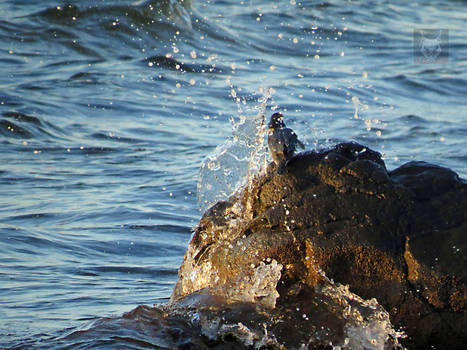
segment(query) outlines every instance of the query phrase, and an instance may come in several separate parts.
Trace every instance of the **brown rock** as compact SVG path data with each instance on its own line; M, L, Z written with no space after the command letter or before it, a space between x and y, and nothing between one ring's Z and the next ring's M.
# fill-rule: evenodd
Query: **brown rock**
M252 267L273 259L284 267L277 288L280 296L277 300L277 308L290 305L297 285L316 286L323 280L322 271L336 282L349 285L351 291L366 299L375 298L390 314L392 323L403 328L408 335L405 345L412 349L438 348L461 349L467 343L466 300L465 284L466 280L467 184L449 169L422 162L410 162L388 173L380 154L356 143L343 143L327 151L301 153L291 160L284 175L277 175L271 164L264 175L257 178L237 196L217 203L205 213L196 230L179 272L179 279L172 296L173 301L204 288L225 287L251 273Z

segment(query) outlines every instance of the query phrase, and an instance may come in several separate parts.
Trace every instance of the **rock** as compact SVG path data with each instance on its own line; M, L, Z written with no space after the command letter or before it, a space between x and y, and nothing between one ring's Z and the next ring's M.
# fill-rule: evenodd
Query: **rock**
M375 298L389 312L392 323L406 332L405 346L411 349L441 348L460 349L467 343L466 290L467 183L449 169L422 162L410 162L388 173L380 154L356 143L344 143L323 152L306 152L296 155L288 164L285 175L277 175L271 163L264 175L259 176L240 193L216 204L206 211L195 231L179 271L179 278L171 298L172 303L190 294L207 288L219 291L239 286L244 279L254 279L256 267L275 261L281 268L277 283L277 296L271 298L271 289L275 289L276 282L266 284L266 290L249 296L247 301L257 300L261 304L263 292L267 295L264 306L279 309L307 300L314 300L316 288L324 283L324 276L349 287L350 291L365 299Z

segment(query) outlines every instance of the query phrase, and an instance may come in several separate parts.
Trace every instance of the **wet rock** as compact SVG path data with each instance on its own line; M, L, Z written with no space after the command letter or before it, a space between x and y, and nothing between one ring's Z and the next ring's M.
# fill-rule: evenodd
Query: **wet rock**
M260 292L251 297L259 302L264 298L268 301L265 307L289 308L306 300L314 300L316 288L322 286L326 277L349 287L352 292L365 299L375 298L389 312L392 324L403 329L408 336L403 344L411 349L441 348L460 349L467 343L466 300L465 284L466 280L467 184L449 169L422 162L410 162L390 172L386 168L380 154L356 143L344 143L326 151L300 153L291 160L284 175L277 175L271 163L264 175L258 177L239 194L226 201L218 202L205 213L196 229L179 272L179 280L171 297L173 302L202 289L224 290L238 287L242 280L255 279L256 267L275 261L282 268L277 283L269 284L264 296ZM270 297L275 285L279 296Z

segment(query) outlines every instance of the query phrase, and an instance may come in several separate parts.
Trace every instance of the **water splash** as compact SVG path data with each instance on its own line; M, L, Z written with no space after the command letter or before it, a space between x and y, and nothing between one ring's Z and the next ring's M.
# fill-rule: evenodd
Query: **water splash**
M379 304L375 298L366 300L351 292L348 285L343 285L335 283L323 275L326 279L326 283L320 292L332 298L338 305L342 306L341 316L347 321L344 327L345 339L338 345L333 346L333 350L356 349L376 350L395 349L403 349L398 340L405 338L405 334L401 331L395 330L391 322L389 313Z
M232 86L231 95L235 100L238 108L238 119L231 118L232 128L232 136L222 144L217 147L214 152L206 157L201 166L197 187L198 193L198 208L203 211L216 202L227 198L248 182L256 174L262 171L267 166L266 127L265 113L267 104L274 90L270 88L259 88L261 96L255 100L256 104L252 108L248 107L246 99L238 96L236 91Z

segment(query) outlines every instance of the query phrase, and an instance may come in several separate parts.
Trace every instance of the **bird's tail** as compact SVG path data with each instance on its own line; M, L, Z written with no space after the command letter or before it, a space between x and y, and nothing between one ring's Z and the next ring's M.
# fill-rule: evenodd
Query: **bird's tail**
M298 146L302 149L305 149L305 147L303 143L299 140L297 138L297 142Z

